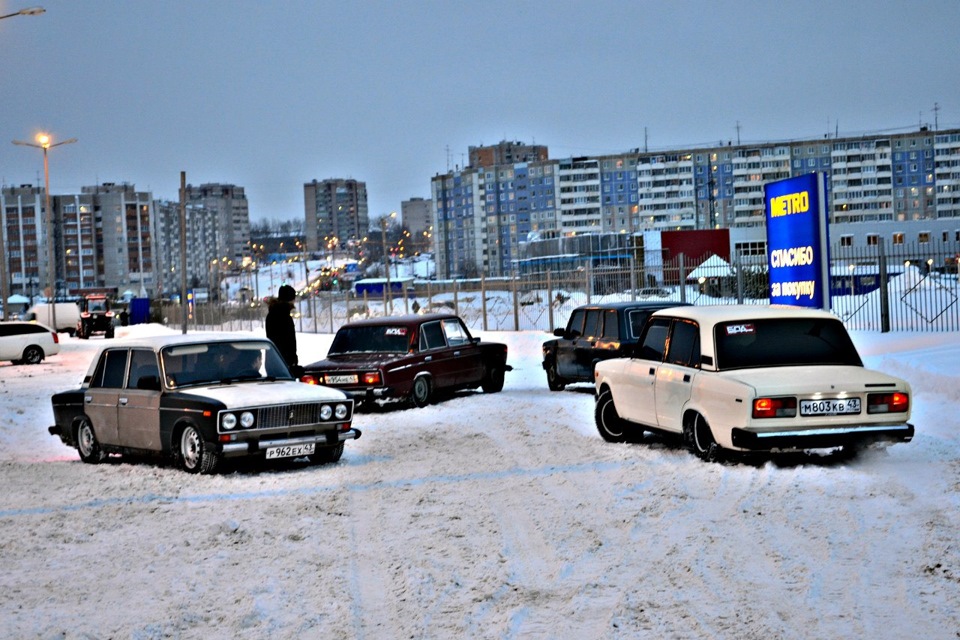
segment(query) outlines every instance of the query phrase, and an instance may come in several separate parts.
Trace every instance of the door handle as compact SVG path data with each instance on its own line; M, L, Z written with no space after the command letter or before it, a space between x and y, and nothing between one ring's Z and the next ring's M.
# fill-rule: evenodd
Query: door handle
M656 372L655 368L651 367L649 370L649 375L655 375L656 373Z
M119 399L119 403L121 406L125 406L128 402L128 399L125 397L120 397Z
M84 397L84 401L87 405L88 404L92 403L92 397L88 396L86 396Z
M455 356L460 356L461 354L461 352L460 351L456 351L452 354Z
M426 356L424 359L425 363L426 362L432 361L432 356Z
M683 377L683 382L688 383L690 382L691 378L689 374L685 374Z

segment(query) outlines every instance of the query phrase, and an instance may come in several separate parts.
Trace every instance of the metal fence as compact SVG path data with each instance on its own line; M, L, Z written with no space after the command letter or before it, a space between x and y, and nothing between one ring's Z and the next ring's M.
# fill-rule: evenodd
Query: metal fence
M368 317L444 310L460 315L472 330L495 331L541 330L548 332L565 325L573 309L584 304L618 301L657 300L705 304L768 304L768 278L764 258L736 260L732 265L716 258L680 256L657 265L643 265L633 261L623 264L589 263L578 269L526 273L513 278L485 278L441 281L415 281L399 294L357 296L351 292L322 292L298 300L294 319L300 332L332 333L348 321ZM886 331L960 331L960 313L957 260L952 246L931 243L886 247L879 245L858 249L837 245L832 248L830 273L831 307L850 329ZM191 310L187 324L193 330L262 330L267 306L255 302L247 305L200 304ZM182 311L177 304L161 307L157 319L172 326L180 325Z

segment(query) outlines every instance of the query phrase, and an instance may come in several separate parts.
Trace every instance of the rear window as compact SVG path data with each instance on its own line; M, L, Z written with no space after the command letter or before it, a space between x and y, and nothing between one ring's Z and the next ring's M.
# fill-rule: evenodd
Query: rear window
M719 370L766 367L789 366L843 365L862 366L862 362L846 330L839 320L812 318L787 318L741 321L719 324L714 328L717 356L717 366Z
M329 350L328 354L363 353L406 353L409 349L410 342L409 329L404 326L359 326L357 327L343 327L337 333Z

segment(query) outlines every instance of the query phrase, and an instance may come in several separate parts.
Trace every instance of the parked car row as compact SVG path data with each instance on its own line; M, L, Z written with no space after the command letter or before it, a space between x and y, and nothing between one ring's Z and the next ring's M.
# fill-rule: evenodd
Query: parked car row
M454 314L428 314L370 319L346 324L336 333L326 358L307 365L295 378L270 340L188 335L125 341L100 349L80 388L52 396L56 424L49 431L77 450L84 462L97 463L110 454L149 452L170 457L188 472L210 473L226 458L259 456L266 459L307 456L316 463L339 460L345 441L362 435L352 424L355 407L400 402L419 407L453 391L479 388L488 393L501 392L507 370L507 345L475 339L461 319ZM781 307L739 306L698 307L644 302L584 306L574 311L567 326L542 346L548 388L556 391L573 382L590 382L595 390L595 424L602 438L611 442L640 440L645 432L675 434L698 457L711 461L729 453L842 447L851 451L872 443L908 442L915 430L909 422L911 389L904 380L865 368L841 321L828 312Z

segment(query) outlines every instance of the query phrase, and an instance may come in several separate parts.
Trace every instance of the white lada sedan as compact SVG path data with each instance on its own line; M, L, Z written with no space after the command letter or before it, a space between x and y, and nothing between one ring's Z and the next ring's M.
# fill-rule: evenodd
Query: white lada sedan
M852 452L867 444L911 441L915 428L909 423L911 390L907 381L866 368L841 321L829 312L791 307L735 306L678 307L657 312L648 319L633 356L599 362L595 370L596 396L595 419L601 437L610 442L626 441L647 431L681 434L685 445L701 459L713 460L723 451L771 451L837 448Z

